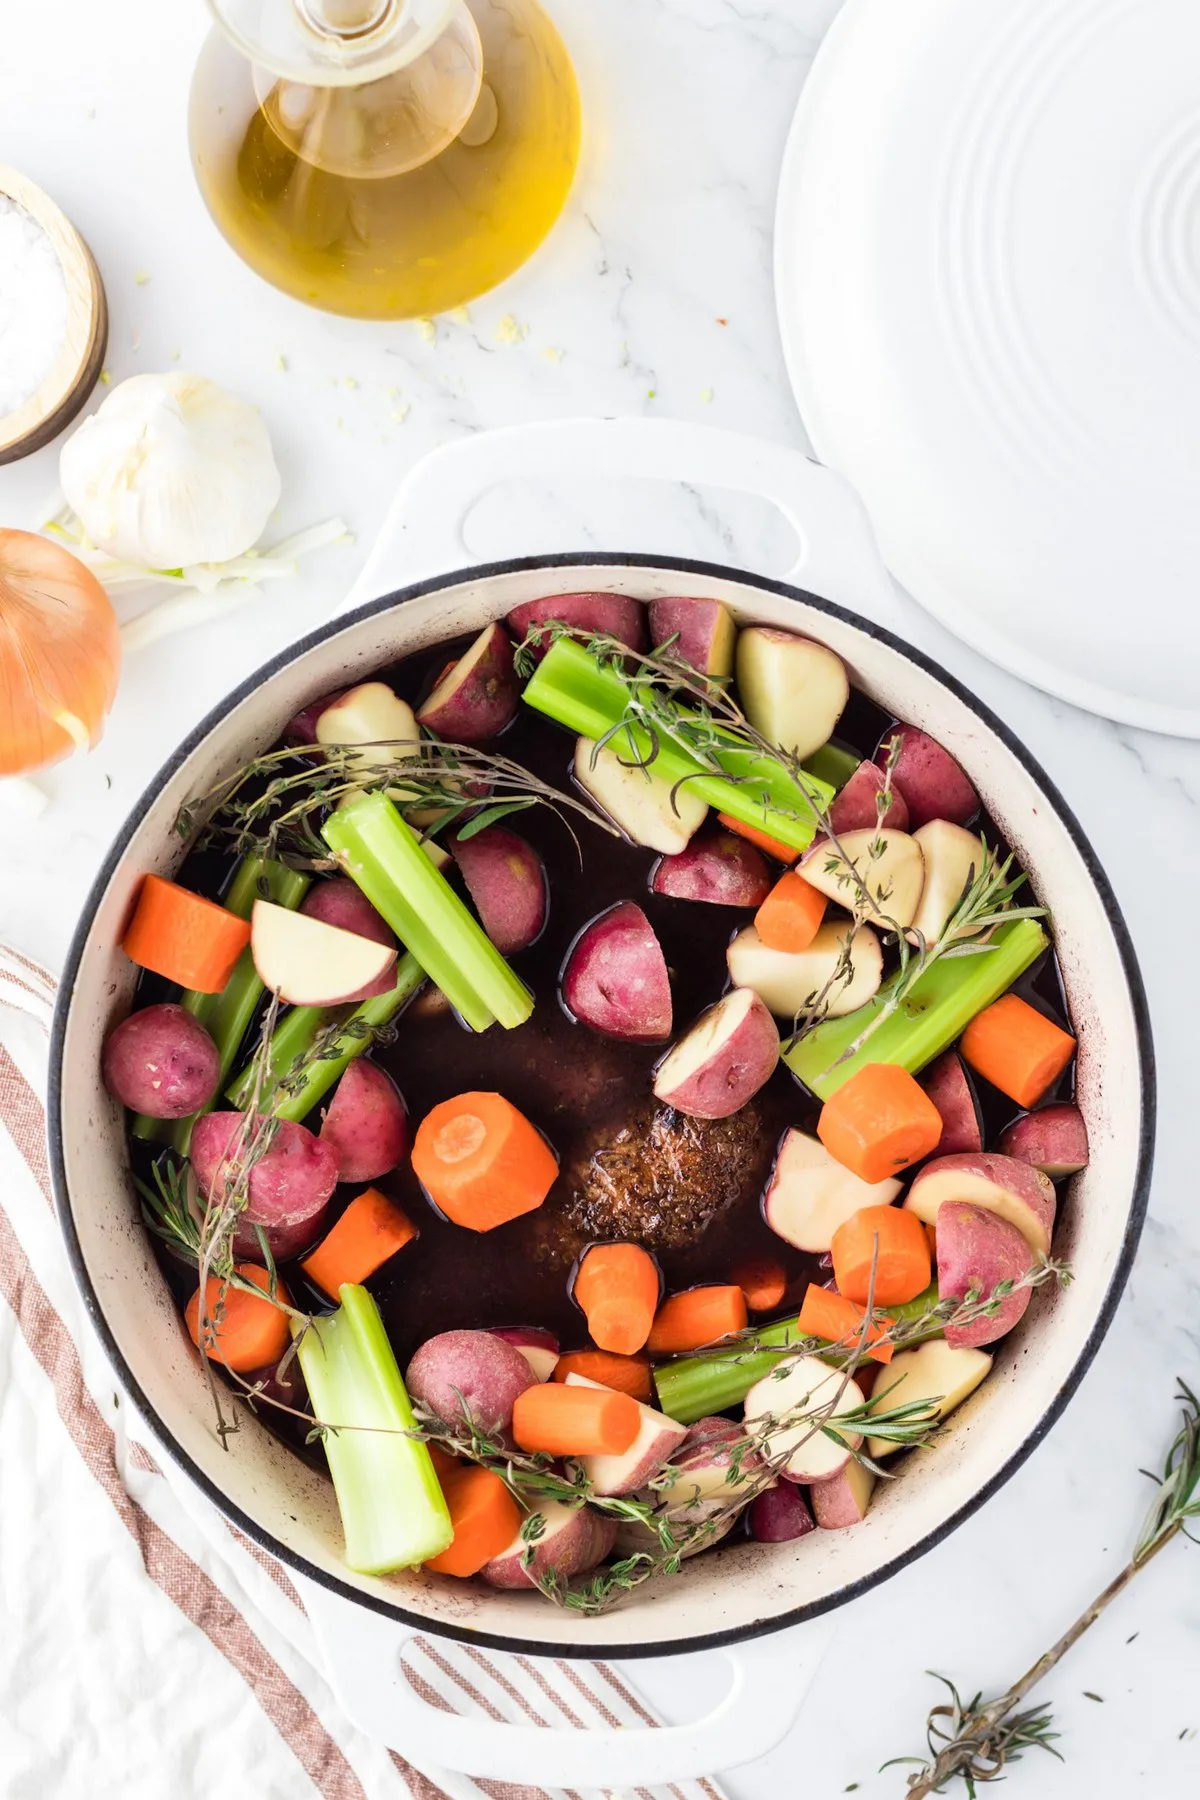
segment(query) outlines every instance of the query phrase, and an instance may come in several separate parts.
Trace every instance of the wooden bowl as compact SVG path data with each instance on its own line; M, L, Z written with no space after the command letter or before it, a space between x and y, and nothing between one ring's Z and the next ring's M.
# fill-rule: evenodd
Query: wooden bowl
M104 289L96 264L85 242L59 208L33 183L12 168L0 162L0 195L6 196L32 216L48 236L62 265L67 291L67 325L58 356L40 386L19 408L0 419L0 465L14 461L46 445L74 418L88 399L100 374L107 343L108 313Z

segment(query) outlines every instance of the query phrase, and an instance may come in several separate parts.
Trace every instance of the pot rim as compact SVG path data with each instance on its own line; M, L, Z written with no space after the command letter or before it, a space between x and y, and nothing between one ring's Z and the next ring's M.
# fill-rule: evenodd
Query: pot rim
M880 1584L936 1547L989 1500L1015 1474L1057 1421L1083 1379L1114 1317L1132 1266L1148 1207L1157 1111L1155 1055L1148 1003L1130 935L1114 891L1085 832L1054 782L1005 722L942 665L883 626L804 589L728 565L670 556L584 550L479 563L422 579L339 615L283 649L246 677L198 722L158 770L126 817L91 886L67 953L51 1029L47 1109L48 1150L53 1197L76 1286L122 1386L163 1449L224 1516L281 1563L346 1600L420 1631L498 1651L579 1660L629 1660L717 1649L805 1622L844 1605ZM980 719L1032 776L1071 838L1102 903L1118 951L1135 1021L1141 1106L1137 1167L1129 1215L1118 1259L1091 1332L1066 1380L1030 1433L980 1491L909 1549L834 1593L782 1614L686 1640L606 1644L600 1652L585 1643L547 1646L543 1640L483 1632L437 1621L359 1590L288 1548L228 1499L183 1450L148 1400L108 1326L83 1258L68 1190L61 1122L64 1048L75 980L101 899L143 818L164 785L228 713L298 657L362 621L449 586L511 574L580 567L670 570L742 585L803 603L879 641L935 678Z

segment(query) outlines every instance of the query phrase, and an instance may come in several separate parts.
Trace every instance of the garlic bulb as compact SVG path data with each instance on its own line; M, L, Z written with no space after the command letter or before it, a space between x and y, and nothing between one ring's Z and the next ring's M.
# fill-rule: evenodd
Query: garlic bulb
M93 544L117 559L157 570L220 562L242 555L258 540L280 496L281 482L265 426L256 409L203 377L175 372L134 376L121 383L67 441L60 455L60 479L66 498Z

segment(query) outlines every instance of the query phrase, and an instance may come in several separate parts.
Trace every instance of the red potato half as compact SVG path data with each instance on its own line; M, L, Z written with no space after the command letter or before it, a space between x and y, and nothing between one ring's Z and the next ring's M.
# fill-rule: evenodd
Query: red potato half
M794 1483L782 1482L757 1495L750 1503L747 1512L750 1534L756 1541L766 1543L793 1541L816 1530L816 1522L798 1487Z
M255 1227L261 1224L274 1257L284 1261L307 1249L319 1233L326 1207L339 1178L335 1151L302 1125L280 1120L268 1150L253 1164L248 1181L248 1202L240 1217L234 1240L235 1253L263 1259ZM224 1190L228 1160L238 1149L244 1114L232 1111L219 1111L198 1118L191 1137L190 1158L203 1197L209 1198L218 1184Z
M448 1425L462 1425L464 1406L478 1429L486 1433L508 1433L517 1396L539 1382L522 1351L490 1331L452 1330L431 1337L416 1351L403 1376L411 1398Z
M753 1385L745 1397L744 1425L758 1440L762 1455L785 1479L805 1483L828 1479L839 1473L862 1442L860 1434L846 1430L841 1444L807 1421L807 1416L832 1405L826 1422L835 1428L838 1417L863 1405L863 1395L853 1380L848 1380L814 1356L802 1356L777 1367L771 1374ZM805 1414L799 1423L773 1428L770 1421Z
M649 602L650 637L658 649L672 639L669 655L706 675L717 678L729 677L733 672L736 631L731 613L722 603L711 599L682 597L665 597Z
M829 740L849 697L849 682L845 667L835 653L812 640L769 627L751 626L739 632L736 649L737 688L749 722L768 740L803 759L811 755Z
M128 1016L106 1037L102 1060L103 1079L110 1093L135 1112L162 1119L184 1118L206 1106L216 1093L220 1078L220 1055L210 1033L181 1005L166 1003L145 1008Z
M902 1182L892 1177L878 1183L867 1183L837 1162L818 1139L792 1127L783 1138L763 1200L763 1212L766 1223L784 1241L811 1254L829 1253L834 1232L853 1214L866 1206L891 1204L901 1190Z
M843 1529L859 1523L866 1515L878 1476L860 1462L851 1459L837 1475L827 1480L813 1483L809 1491L816 1524L820 1529Z
M581 736L577 741L573 767L574 776L580 787L595 800L632 842L670 856L685 850L707 815L708 805L688 786L680 786L651 767L632 766L619 736L601 748L594 740Z
M499 735L515 718L520 700L511 642L504 628L494 621L481 632L464 654L444 673L416 714L420 724L447 741L473 745L483 744Z
M830 824L837 834L859 829L875 829L878 824L901 831L907 830L909 823L908 806L893 785L888 806L882 821L878 816L877 795L884 791L885 773L881 766L869 760L861 763L834 799L830 807Z
M972 1079L960 1056L953 1049L940 1056L922 1075L920 1084L942 1118L942 1134L937 1147L940 1155L983 1151L982 1122L978 1100Z
M250 949L255 968L265 987L289 1004L322 1007L357 999L367 988L378 992L378 983L393 968L397 953L394 943L391 947L328 924L308 914L291 910L260 899L253 902Z
M620 1455L588 1455L580 1458L595 1493L602 1496L621 1496L633 1494L646 1485L670 1459L687 1434L687 1428L658 1411L638 1402L639 1431L629 1449ZM599 1388L605 1386L575 1373L568 1373L565 1384Z
M556 1501L539 1501L536 1508L545 1526L531 1558L530 1569L523 1565L529 1546L519 1533L508 1547L484 1565L479 1574L487 1584L497 1589L518 1590L537 1586L536 1577L554 1574L563 1582L594 1569L609 1553L616 1538L617 1522L585 1506L572 1506Z
M1086 1167L1089 1160L1089 1146L1086 1124L1078 1107L1072 1104L1054 1103L1025 1114L1010 1124L1001 1135L997 1147L1000 1153L1030 1165L1053 1180L1059 1180Z
M860 889L852 871L861 879L873 908L870 918L909 927L918 909L925 877L924 860L919 844L908 833L887 829L877 832L873 828L838 834L843 858L826 838L817 840L796 867L808 884L847 909L859 899Z
M738 907L759 907L775 885L775 878L763 854L749 842L721 828L705 828L679 854L664 856L654 870L651 883L652 892L673 898Z
M513 1346L523 1356L539 1382L544 1382L550 1379L561 1355L559 1340L552 1332L536 1327L494 1327L492 1334Z
M548 887L542 858L523 838L497 824L466 838L455 837L450 848L487 935L502 955L512 955L532 945L544 929L548 912Z
M507 614L508 627L519 645L532 625L553 621L562 622L588 634L612 636L637 652L646 649L646 610L641 602L626 596L602 593L577 593L552 596L523 603ZM535 653L539 661L550 641L546 638Z
M939 1420L945 1418L979 1386L991 1369L993 1358L980 1349L951 1347L942 1338L897 1353L886 1370L881 1371L871 1398L869 1411L878 1412L925 1400L930 1401ZM868 1438L867 1452L873 1461L898 1453L903 1446L883 1438Z
M970 1289L977 1288L985 1300L1001 1282L1018 1281L1031 1267L1032 1255L1029 1245L1016 1226L975 1204L951 1201L941 1207L936 1228L938 1297L943 1300L962 1300ZM994 1316L981 1318L960 1327L945 1326L945 1342L955 1348L978 1348L1005 1336L1022 1319L1032 1296L1032 1289L1022 1286L1002 1299Z
M419 729L411 707L399 698L385 682L371 681L347 690L321 712L317 720L316 735L318 743L329 746L364 747L346 759L348 767L365 769L402 763L418 753ZM392 797L400 801L412 797L411 791L391 789Z
M732 1499L763 1476L764 1464L756 1451L745 1446L743 1428L731 1420L715 1415L692 1423L670 1461L679 1472L673 1484L661 1491L663 1503L671 1516L687 1523L702 1522L723 1511Z
M396 938L391 928L353 881L347 877L339 876L316 882L306 895L299 908L300 912L342 930L391 948L396 948ZM372 998L390 990L394 983L394 973L389 969L351 998L356 1001Z
M404 1156L409 1135L405 1104L394 1082L384 1070L364 1056L351 1061L339 1080L321 1126L320 1139L330 1145L338 1159L339 1181L350 1183L371 1182L397 1168Z
M672 1004L668 973L661 946L644 912L633 902L621 902L585 927L568 954L561 982L563 1004L574 1017L603 1035L627 1041L649 1043L664 1041L672 1032Z
M316 731L317 723L322 714L341 699L346 690L336 690L310 702L292 717L282 735L285 743L298 746L311 746L317 742Z
M979 877L984 866L985 849L981 839L963 827L938 818L918 828L913 836L921 851L924 863L924 879L919 904L911 923L912 933L921 932L927 945L935 942L941 935L969 885Z
M718 1119L735 1114L771 1077L779 1059L779 1035L773 1017L761 999L750 989L733 989L706 1012L664 1058L656 1073L653 1092L660 1101L691 1117Z
M880 940L870 925L861 925L853 935L847 964L833 986L828 985L841 965L851 921L843 918L822 922L808 947L799 953L775 950L764 943L755 925L747 926L732 940L727 950L727 964L733 985L754 990L775 1016L791 1021L824 994L822 1005L824 1016L837 1017L855 1011L874 997L882 981L883 957Z
M926 1223L938 1227L940 1209L946 1201L967 1201L983 1207L1016 1226L1033 1251L1049 1256L1056 1209L1054 1185L1041 1171L1011 1157L994 1153L940 1155L925 1166L912 1184L904 1204Z
M934 738L912 726L900 725L886 734L878 754L883 759L888 742L898 736L902 744L893 770L893 785L908 806L910 826L914 831L935 818L962 825L970 821L979 810L978 794L959 764Z

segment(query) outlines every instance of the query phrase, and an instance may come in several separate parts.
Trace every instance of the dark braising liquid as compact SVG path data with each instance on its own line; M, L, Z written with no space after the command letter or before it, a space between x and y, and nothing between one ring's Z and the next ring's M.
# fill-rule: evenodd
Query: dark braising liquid
M470 1089L500 1091L544 1132L560 1159L561 1176L542 1208L483 1235L452 1226L430 1205L408 1167L376 1184L398 1199L421 1235L370 1281L402 1366L423 1340L450 1328L538 1325L555 1331L566 1349L587 1343L585 1320L568 1295L572 1267L589 1241L632 1238L655 1252L668 1290L728 1279L736 1262L762 1252L783 1260L791 1282L780 1314L796 1310L819 1261L787 1246L765 1226L760 1203L779 1138L789 1125L813 1129L819 1106L782 1065L750 1104L728 1121L689 1121L656 1103L651 1092L652 1070L665 1049L608 1040L570 1018L558 999L559 974L581 928L616 902L631 899L643 907L661 943L671 972L676 1036L727 987L725 947L752 918L752 911L655 896L649 889L656 854L601 833L573 815L583 866L566 826L546 808L535 806L508 822L535 845L545 861L550 893L548 925L536 945L511 960L536 997L535 1013L519 1030L472 1033L426 989L399 1018L392 1041L375 1045L372 1056L393 1075L408 1105L411 1129L438 1102ZM570 790L573 737L540 715L524 708L502 741L502 751L560 789ZM465 639L413 657L379 674L410 702L419 702L446 661L467 646ZM838 739L868 757L894 720L855 692L839 725ZM1065 1024L1063 996L1054 959L1048 956L1019 983L1017 989ZM1003 1095L978 1082L988 1147L1017 1109ZM182 879L212 894L222 886L224 863L207 855L189 860ZM317 1310L330 1304L294 1267L283 1271L295 1298ZM182 1302L195 1279L170 1257L163 1262ZM267 1420L294 1441L292 1430L267 1408ZM991 843L1001 842L986 816L981 828ZM358 1190L342 1188L334 1206Z

